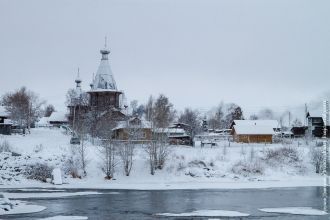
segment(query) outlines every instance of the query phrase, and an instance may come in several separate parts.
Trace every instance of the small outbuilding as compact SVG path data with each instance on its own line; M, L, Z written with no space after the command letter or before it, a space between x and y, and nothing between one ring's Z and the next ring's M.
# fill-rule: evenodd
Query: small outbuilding
M262 120L246 120L246 122L240 122L245 120L235 120L236 124L233 124L232 129L233 140L236 142L251 143L272 143L273 141L273 137L277 128L277 126L274 127L275 123L266 122Z
M9 114L3 106L0 106L0 134L9 135L11 135L12 131L12 123L10 119L9 118Z
M62 125L66 125L68 124L68 120L66 114L63 112L53 112L49 118L48 120L49 124L55 127L60 127Z

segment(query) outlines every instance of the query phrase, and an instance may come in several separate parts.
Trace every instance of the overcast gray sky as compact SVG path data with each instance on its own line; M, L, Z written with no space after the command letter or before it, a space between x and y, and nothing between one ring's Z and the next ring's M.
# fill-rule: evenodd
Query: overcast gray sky
M111 50L110 61L118 87L126 92L128 99L136 99L144 103L150 94L156 95L163 93L168 96L177 109L182 109L186 106L204 109L217 105L220 101L235 102L241 105L247 114L266 106L283 109L289 106L296 106L311 100L329 89L330 75L330 1L278 0L271 1L259 0L166 0L68 1L31 1L0 0L0 69L1 81L0 94L25 86L34 91L58 109L65 109L65 92L74 85L77 67L80 67L84 88L88 89L94 72L96 72L100 58L99 49L103 47L105 34L109 39L109 45Z

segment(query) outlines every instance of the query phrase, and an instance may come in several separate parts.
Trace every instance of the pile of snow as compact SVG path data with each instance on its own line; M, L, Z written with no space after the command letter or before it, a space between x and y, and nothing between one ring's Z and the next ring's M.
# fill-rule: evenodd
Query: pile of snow
M218 210L197 210L197 211L182 213L177 213L179 214L173 213L161 213L155 214L159 216L174 217L244 217L249 216L249 214L236 211Z
M281 208L268 208L258 209L261 211L269 213L281 213L286 214L303 215L327 215L328 213L324 211L316 209L314 209L310 207L285 207Z

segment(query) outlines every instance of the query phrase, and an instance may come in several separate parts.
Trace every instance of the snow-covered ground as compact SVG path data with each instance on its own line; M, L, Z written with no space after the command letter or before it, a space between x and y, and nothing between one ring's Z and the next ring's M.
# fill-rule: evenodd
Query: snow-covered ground
M297 150L300 159L295 162L295 158L282 158L278 161L264 157L269 150L282 148L283 144L241 144L237 143L219 142L217 146L212 148L209 146L202 148L198 146L194 147L186 146L171 146L169 156L162 170L156 170L155 175L150 175L149 171L148 156L144 148L140 146L135 148L133 167L130 176L125 176L122 164L119 162L116 167L115 180L104 180L104 174L100 168L101 164L100 153L97 147L88 142L87 147L88 164L87 169L87 177L80 179L63 175L64 184L55 186L49 183L45 183L27 179L23 173L29 164L40 163L47 163L49 166L63 168L70 153L70 136L66 135L61 129L51 128L33 128L31 134L24 136L18 135L0 136L0 143L7 140L15 153L22 155L13 157L11 153L0 153L0 188L48 187L65 188L98 188L121 189L193 189L210 188L214 189L221 188L256 188L279 187L312 186L320 186L324 183L321 175L315 174L314 167L311 163L310 150L316 144L312 142L308 145L301 140L284 145Z

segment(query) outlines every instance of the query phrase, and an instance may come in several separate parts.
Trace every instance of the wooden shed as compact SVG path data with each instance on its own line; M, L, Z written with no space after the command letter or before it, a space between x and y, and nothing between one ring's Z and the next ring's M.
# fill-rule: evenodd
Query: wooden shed
M234 125L232 129L232 132L233 138L235 142L252 143L272 143L273 139L273 135L275 134L274 129L270 126L263 125L259 125L256 123L254 124Z
M11 135L12 131L12 123L10 119L9 118L9 114L3 106L0 106L0 134L9 135Z

